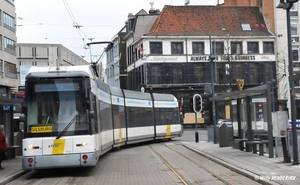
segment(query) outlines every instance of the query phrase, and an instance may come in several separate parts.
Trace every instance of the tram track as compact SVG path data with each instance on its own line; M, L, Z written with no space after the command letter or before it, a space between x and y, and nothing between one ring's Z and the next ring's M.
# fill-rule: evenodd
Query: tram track
M231 182L222 177L217 175L213 170L211 170L204 165L203 165L195 160L180 152L173 149L168 146L165 147L167 147L171 150L183 156L190 161L196 164L203 169L212 174L212 175L228 185L232 184L230 183Z
M178 166L177 162L169 159L169 156L176 155L181 158L179 160L184 161L182 160L188 161L192 166L192 164L197 166L209 174L217 179L213 181L219 181L223 184L231 185L238 184L261 184L260 182L250 179L247 177L237 173L219 164L200 155L180 145L170 144L162 144L166 149L157 149L158 147L154 145L150 146L152 151L157 155L176 176L180 179L182 183L186 185L190 184L194 184L196 183L187 179L186 174L180 173L179 168L173 166ZM170 155L165 155L164 153L168 153ZM206 174L202 171L203 174L199 175L204 175ZM196 181L200 179L195 178ZM181 169L181 171L183 170L185 169Z
M150 146L151 151L153 151L164 163L178 178L182 183L182 184L187 185L189 184L185 181L185 180L183 176L178 173L168 162L168 161L165 160L155 149Z

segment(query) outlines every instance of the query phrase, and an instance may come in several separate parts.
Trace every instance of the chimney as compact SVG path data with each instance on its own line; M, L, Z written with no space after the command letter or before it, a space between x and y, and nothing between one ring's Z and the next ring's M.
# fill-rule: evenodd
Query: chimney
M133 13L128 13L128 19L133 19L134 17Z

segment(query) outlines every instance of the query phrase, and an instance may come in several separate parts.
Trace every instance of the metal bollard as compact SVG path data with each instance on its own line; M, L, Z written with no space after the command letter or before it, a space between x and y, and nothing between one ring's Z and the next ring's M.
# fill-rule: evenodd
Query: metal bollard
M195 142L198 143L199 141L199 136L198 131L195 131Z

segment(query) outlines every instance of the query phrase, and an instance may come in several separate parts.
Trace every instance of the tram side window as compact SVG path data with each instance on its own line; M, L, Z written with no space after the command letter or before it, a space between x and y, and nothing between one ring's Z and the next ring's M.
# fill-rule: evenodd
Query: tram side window
M152 108L136 107L129 107L127 108L128 126L131 127L137 127L153 125L153 112Z
M112 116L111 105L102 101L100 101L100 117L101 131L104 131L113 129L112 122Z
M162 109L156 109L156 124L159 125L163 125L165 121L165 117L164 113Z
M98 116L97 118L98 113L96 100L96 96L93 96L93 98L92 102L93 106L92 105L94 113L94 117L91 122L93 130L93 134L94 132L97 133L98 133ZM83 107L82 105L81 107Z
M113 106L113 116L114 126L115 130L117 128L125 128L126 126L125 121L125 117L124 106L114 105Z
M179 124L180 122L178 115L178 113L174 111L174 109L159 108L157 109L156 110L156 123L157 125L174 124Z
M149 125L153 125L154 124L153 115L153 109L151 108L146 108L146 113L145 118L147 118L147 122L146 125L148 126Z

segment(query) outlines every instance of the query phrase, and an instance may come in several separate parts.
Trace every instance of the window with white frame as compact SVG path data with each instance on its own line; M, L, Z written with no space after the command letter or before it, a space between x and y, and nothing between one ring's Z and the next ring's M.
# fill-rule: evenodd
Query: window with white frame
M150 54L160 54L161 56L162 52L162 42L150 42Z
M293 47L292 49L292 53L293 61L299 61L299 48Z
M298 11L298 3L293 3L293 5L290 10L293 11Z
M15 74L17 73L16 69L16 65L12 63L5 61L5 69L7 70L4 70L8 73Z
M193 42L192 45L192 52L194 55L197 54L204 54L204 42Z
M263 53L266 54L274 54L274 42L263 42Z
M291 20L291 36L298 36L298 21L293 20L292 22Z
M4 37L4 48L8 49L12 51L16 51L16 48L15 41L12 40L6 37Z
M230 51L231 49L231 54L243 54L242 43L243 42L231 42Z
M248 54L258 54L259 52L259 43L257 42L248 42L247 44L248 50Z
M224 54L224 42L212 42L212 46L213 54Z
M245 31L251 31L251 27L249 23L241 23L242 30Z
M3 23L12 28L15 29L15 18L4 12L3 13Z
M183 42L171 42L171 54L176 54L174 55L179 54L183 54Z

